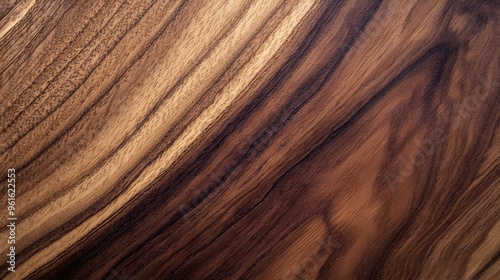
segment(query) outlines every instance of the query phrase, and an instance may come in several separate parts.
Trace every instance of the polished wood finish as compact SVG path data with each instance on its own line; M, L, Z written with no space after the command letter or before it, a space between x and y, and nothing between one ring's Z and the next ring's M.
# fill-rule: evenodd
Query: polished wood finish
M500 37L500 2L482 0L382 1L263 0L167 1L152 0L118 1L17 0L0 3L0 169L6 185L8 168L16 168L17 203L16 273L9 272L4 261L0 277L8 279L480 279L500 278ZM7 210L1 210L1 240L7 240ZM7 242L1 246L4 259L8 251ZM2 206L8 193L1 191Z

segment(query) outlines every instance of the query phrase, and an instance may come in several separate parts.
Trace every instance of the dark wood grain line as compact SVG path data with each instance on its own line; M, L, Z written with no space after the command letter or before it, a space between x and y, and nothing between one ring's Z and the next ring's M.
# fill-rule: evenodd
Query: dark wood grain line
M500 251L495 254L495 255L485 266L480 269L476 275L474 275L473 279L481 279L481 278L485 271L486 271L490 268L496 263L500 260Z
M500 131L499 45L500 4L489 1L345 0L241 1L137 1L115 2L91 1L11 1L0 8L2 31L0 72L0 169L16 168L17 202L16 273L9 273L5 261L0 276L6 279L414 279L494 279L498 266ZM3 218L1 236L12 234Z

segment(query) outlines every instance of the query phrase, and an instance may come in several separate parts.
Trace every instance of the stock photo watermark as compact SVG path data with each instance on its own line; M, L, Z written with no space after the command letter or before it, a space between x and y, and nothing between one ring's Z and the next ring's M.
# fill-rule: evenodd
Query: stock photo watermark
M265 129L257 139L251 143L247 140L243 141L233 152L237 155L237 159L241 157L245 158L258 153L262 152L271 140L280 130L284 122L288 119L291 114L290 110L286 109L286 108L278 112L273 110L272 115L274 115L274 121L269 127ZM237 171L233 173L234 170L229 170L223 175L218 177L211 173L205 180L208 184L209 187L198 189L194 195L194 200L179 205L179 209L184 220L187 220L187 214L195 208L196 208L198 204L209 196L216 187L220 185L226 180L230 173L234 176L238 175L241 170ZM389 7L379 12L374 20L374 24L361 31L358 40L361 44L374 36L375 30L386 27L388 17L398 14L403 8L403 3L398 2L396 3L391 3ZM344 43L341 47L341 51L352 50L354 46L349 46ZM229 166L237 165L240 160L238 159L231 161Z
M280 130L290 115L288 110L284 109L279 112L272 111L273 118L274 120L272 124L264 130L256 140L251 142L247 140L241 142L233 152L237 157L229 163L229 166L234 166L238 165L238 163L252 155L258 154L264 150L271 140ZM229 175L237 176L242 170L236 170L232 167L233 169L228 170L221 176L215 176L214 173L210 173L205 180L208 184L209 187L197 190L194 195L194 199L188 203L184 203L178 206L184 220L187 220L187 214L195 208L198 204L209 196L215 188L222 184L226 180Z
M113 278L111 279L120 280L132 280L136 278L128 274L127 273L127 272L123 270L118 271L117 269L113 269L112 271L111 269L111 275Z
M282 279L299 279L300 275L303 275L312 270L316 266L322 263L324 263L327 258L336 250L341 249L341 244L333 241L329 235L324 239L320 239L316 240L317 246L318 244L319 249L316 253L309 257L307 261L302 265L293 268L284 275Z
M386 171L384 174L384 178L386 183L389 187L393 187L395 183L400 183L415 173L415 169L424 164L426 160L433 155L436 150L446 139L446 132L444 128L440 127L437 127L430 132L428 137L421 140L415 140L413 144L417 147L413 149L408 157L404 157L400 154L396 160L399 167L397 171ZM487 98L489 93L498 89L499 82L494 83L490 86L485 84L484 82L481 82L476 85L473 94L466 97L464 101L454 108L444 112L442 116L442 122L444 126L448 126L452 125L453 120L460 119L464 121L470 119L475 112Z
M367 27L359 31L360 33L356 39L354 45L343 42L339 49L343 52L352 51L357 49L367 41L372 38L376 37L381 35L376 30L386 30L388 27L388 25L391 21L387 19L392 16L396 16L402 11L405 4L404 1L397 1L395 2L391 2L387 8L377 11L373 18L370 20L370 24L366 26Z
M8 270L11 272L15 272L16 262L16 220L17 222L16 213L16 178L15 169L10 168L12 169L8 169L7 174L8 179L7 180L7 223L8 221L7 227L9 231L7 242L8 244L8 251L7 256Z

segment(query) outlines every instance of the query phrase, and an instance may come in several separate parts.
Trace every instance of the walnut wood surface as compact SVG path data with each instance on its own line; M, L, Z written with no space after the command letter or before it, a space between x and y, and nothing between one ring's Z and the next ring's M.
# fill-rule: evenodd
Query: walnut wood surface
M493 0L410 0L406 1L238 0L139 0L131 1L9 0L0 2L0 166L3 187L7 185L7 169L16 168L17 206L16 273L9 272L4 261L0 275L4 279L452 279L500 279L500 2ZM1 191L1 255L7 258L7 192Z

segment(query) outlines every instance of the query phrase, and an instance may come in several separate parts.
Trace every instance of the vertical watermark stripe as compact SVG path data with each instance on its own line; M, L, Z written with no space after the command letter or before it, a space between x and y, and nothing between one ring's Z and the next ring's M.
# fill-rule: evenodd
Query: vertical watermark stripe
M7 226L9 229L8 241L7 239L9 249L7 256L8 270L11 272L15 272L16 262L16 250L15 246L16 240L16 220L17 222L16 213L16 178L15 169L12 168L7 170L7 222Z

